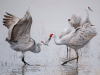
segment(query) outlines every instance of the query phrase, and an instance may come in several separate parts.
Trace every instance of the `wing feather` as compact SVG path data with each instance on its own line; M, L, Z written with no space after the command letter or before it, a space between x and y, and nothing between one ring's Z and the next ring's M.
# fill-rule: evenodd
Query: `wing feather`
M82 46L83 45L84 47L85 43L86 43L90 41L94 36L96 36L97 33L96 32L92 27L91 25L90 27L85 28L87 27L84 28L84 27L76 32L75 38L74 36L70 41L70 43L74 46ZM87 25L89 25L88 22Z
M19 40L23 42L29 42L30 40L30 31L32 23L32 18L29 11L26 11L26 12L25 16L21 19L20 19L18 23L13 27L11 37L11 41L19 41Z
M19 18L11 14L6 12L7 15L4 15L5 18L3 18L3 25L7 27L8 29L12 26L16 24L19 20Z

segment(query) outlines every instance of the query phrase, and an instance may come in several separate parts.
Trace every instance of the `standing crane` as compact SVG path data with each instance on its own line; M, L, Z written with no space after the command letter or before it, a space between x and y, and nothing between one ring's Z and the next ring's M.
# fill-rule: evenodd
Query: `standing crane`
M84 27L79 27L76 29L75 29L69 33L70 34L63 36L60 40L60 38L55 35L57 34L50 34L50 38L49 36L50 39L53 35L54 39L54 41L56 45L66 45L71 48L75 50L77 57L75 58L64 62L62 65L66 64L66 63L75 59L77 59L77 63L78 61L78 56L79 58L78 53L78 49L82 48L95 36L96 36L97 33L93 27L93 25L88 23L87 23L82 26Z

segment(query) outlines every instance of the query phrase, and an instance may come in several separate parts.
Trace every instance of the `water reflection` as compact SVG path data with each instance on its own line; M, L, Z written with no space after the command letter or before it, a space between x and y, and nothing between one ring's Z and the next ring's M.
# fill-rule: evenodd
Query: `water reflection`
M17 69L13 69L11 74L14 75L25 75L25 70L28 68L24 65L22 66L21 66Z
M40 66L32 66L22 65L24 66L19 66L19 68L15 69L12 70L12 73L9 74L14 75L27 75L25 74L29 75L33 73L35 74L35 73L39 71L39 73L41 73L40 70Z
M25 75L25 65L23 65L22 68L22 75Z
M65 74L66 75L78 75L79 67L78 69L78 64L76 60L74 60L66 64L66 66L63 66L63 71Z

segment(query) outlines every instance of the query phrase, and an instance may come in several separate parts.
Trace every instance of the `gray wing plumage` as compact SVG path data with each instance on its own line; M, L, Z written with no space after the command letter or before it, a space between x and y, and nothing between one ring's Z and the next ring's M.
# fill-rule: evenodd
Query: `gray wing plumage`
M23 18L19 20L17 24L13 27L11 35L11 39L9 40L13 41L17 41L17 43L20 39L21 42L29 42L30 40L30 31L32 23L32 18L29 11L26 11L26 13Z
M96 32L92 26L90 25L92 24L87 23L85 24L84 25L84 26L87 25L86 27L82 27L81 29L77 30L77 32L76 32L74 37L70 40L70 43L75 46L79 46L86 45L84 44L88 42L95 36L96 36L97 33Z
M19 20L19 18L11 14L6 12L7 15L4 15L5 18L3 18L3 25L7 27L8 29L12 26L16 24Z

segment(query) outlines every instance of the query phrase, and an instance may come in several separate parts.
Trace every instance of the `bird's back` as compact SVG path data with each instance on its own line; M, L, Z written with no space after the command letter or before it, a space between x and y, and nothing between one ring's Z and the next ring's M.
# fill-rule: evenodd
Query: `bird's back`
M69 43L71 43L69 44L76 47L74 48L81 48L85 46L94 36L96 36L97 33L96 32L92 26L88 26L90 25L92 24L86 23L88 24L84 24L87 25L85 28L85 26L80 29L76 32L74 37L71 39Z

